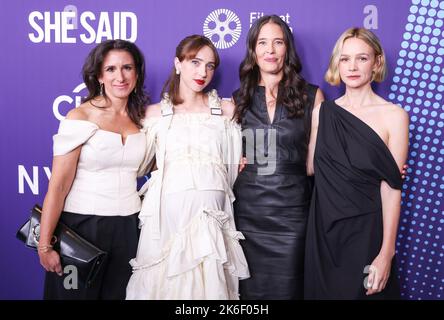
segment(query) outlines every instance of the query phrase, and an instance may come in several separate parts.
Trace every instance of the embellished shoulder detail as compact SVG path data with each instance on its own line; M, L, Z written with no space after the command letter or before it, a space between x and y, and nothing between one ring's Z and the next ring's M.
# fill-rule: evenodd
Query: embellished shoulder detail
M89 121L83 120L77 120L65 119L60 122L59 129L57 134L53 136L53 152L54 156L60 155L64 155L72 151L79 146L83 144L93 136L99 128L95 123Z
M166 116L173 115L173 106L168 94L166 93L165 93L160 103L161 107L161 112L162 116Z
M210 110L212 115L222 115L222 109L221 104L222 106L222 101L220 97L218 96L217 91L216 89L212 89L212 90L208 92L209 104Z

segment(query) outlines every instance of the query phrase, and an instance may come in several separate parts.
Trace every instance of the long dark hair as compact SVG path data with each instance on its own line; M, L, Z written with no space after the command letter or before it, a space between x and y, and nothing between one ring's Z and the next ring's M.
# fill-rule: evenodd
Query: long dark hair
M179 58L179 61L188 60L194 59L199 50L206 46L208 46L212 51L214 55L215 59L215 68L217 68L220 62L220 59L217 50L211 41L211 40L204 36L200 35L191 35L181 40L176 49L175 57ZM169 77L165 83L162 90L161 95L161 99L163 98L165 93L167 93L173 105L177 105L183 103L183 100L180 96L179 89L180 79L180 75L176 74L176 70L174 66L173 67Z
M102 69L104 60L109 51L114 50L122 50L128 52L132 57L134 61L137 75L137 79L135 88L130 94L128 98L127 108L127 112L131 120L139 127L141 127L141 121L145 115L145 107L150 101L148 96L144 91L145 67L145 62L143 54L135 44L125 40L107 40L96 46L88 55L83 66L82 71L83 80L86 85L89 92L88 96L82 102L87 102L92 100L100 95L100 86L99 79L102 73ZM106 92L102 92L103 95L106 99Z
M290 117L302 117L304 114L304 106L306 98L306 82L300 74L302 67L300 60L295 49L293 35L287 24L278 15L267 15L258 19L250 29L247 38L247 51L245 57L241 63L239 68L240 88L235 98L236 108L234 116L240 124L243 116L250 106L256 88L260 81L260 71L256 62L257 58L255 52L257 40L261 29L266 23L273 23L279 25L284 35L284 41L286 45L286 53L285 62L283 68L283 76L278 87L278 95L276 103L284 105L287 109Z

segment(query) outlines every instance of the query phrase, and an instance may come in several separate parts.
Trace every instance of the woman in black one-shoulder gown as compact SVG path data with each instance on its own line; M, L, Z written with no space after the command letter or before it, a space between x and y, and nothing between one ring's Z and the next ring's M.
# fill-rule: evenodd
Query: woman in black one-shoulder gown
M408 116L402 109L387 102L373 93L370 83L374 79L382 78L384 63L382 48L374 45L380 43L370 31L355 28L347 30L338 41L329 68L338 60L340 76L346 87L345 95L335 101L327 101L313 111L313 129L309 154L309 171L314 169L315 185L311 203L307 231L305 266L305 299L396 299L400 297L394 258L396 233L399 218L402 182L399 166L406 160L408 140ZM325 76L330 83L339 82L332 71ZM335 55L341 57L335 61ZM370 264L372 272L368 274ZM368 288L368 279L372 285Z

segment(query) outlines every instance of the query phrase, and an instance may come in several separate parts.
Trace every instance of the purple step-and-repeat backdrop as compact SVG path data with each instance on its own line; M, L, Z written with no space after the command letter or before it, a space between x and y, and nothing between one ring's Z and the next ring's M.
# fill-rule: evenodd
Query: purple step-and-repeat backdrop
M311 82L319 85L329 99L340 95L341 88L332 88L323 81L331 50L338 36L349 26L363 26L374 31L381 39L388 58L389 75L385 82L374 87L385 98L399 104L409 112L411 120L410 131L409 174L403 189L403 202L397 248L402 295L406 299L444 299L444 232L443 178L444 135L444 68L443 64L444 46L444 0L322 0L240 1L226 0L222 1L136 0L130 1L108 0L93 1L5 0L0 3L0 30L2 42L0 57L3 72L0 81L2 124L0 128L2 176L0 182L0 254L2 258L0 270L0 299L40 299L43 291L43 273L35 253L25 248L15 237L16 230L27 217L33 204L42 202L50 176L52 152L52 137L64 115L78 104L86 92L79 73L85 57L95 44L107 39L120 38L135 42L144 52L147 62L147 76L146 87L154 102L158 100L160 89L172 66L175 46L185 36L196 33L208 35L218 47L222 62L213 84L223 96L229 97L239 84L237 70L245 51L245 40L250 25L262 15L274 13L281 16L293 30L296 46L304 65L303 75Z

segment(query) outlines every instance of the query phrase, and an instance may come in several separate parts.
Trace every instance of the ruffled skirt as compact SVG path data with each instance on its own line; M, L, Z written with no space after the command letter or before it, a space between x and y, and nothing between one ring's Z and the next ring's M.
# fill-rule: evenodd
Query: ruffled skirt
M149 219L143 222L137 257L129 262L133 268L133 273L127 287L127 299L168 300L238 299L238 283L240 279L249 278L249 273L247 263L239 241L244 238L242 234L235 230L230 199L224 191L208 190L189 190L163 195L161 209L160 225L161 235L160 239L153 239L150 229L150 223Z

